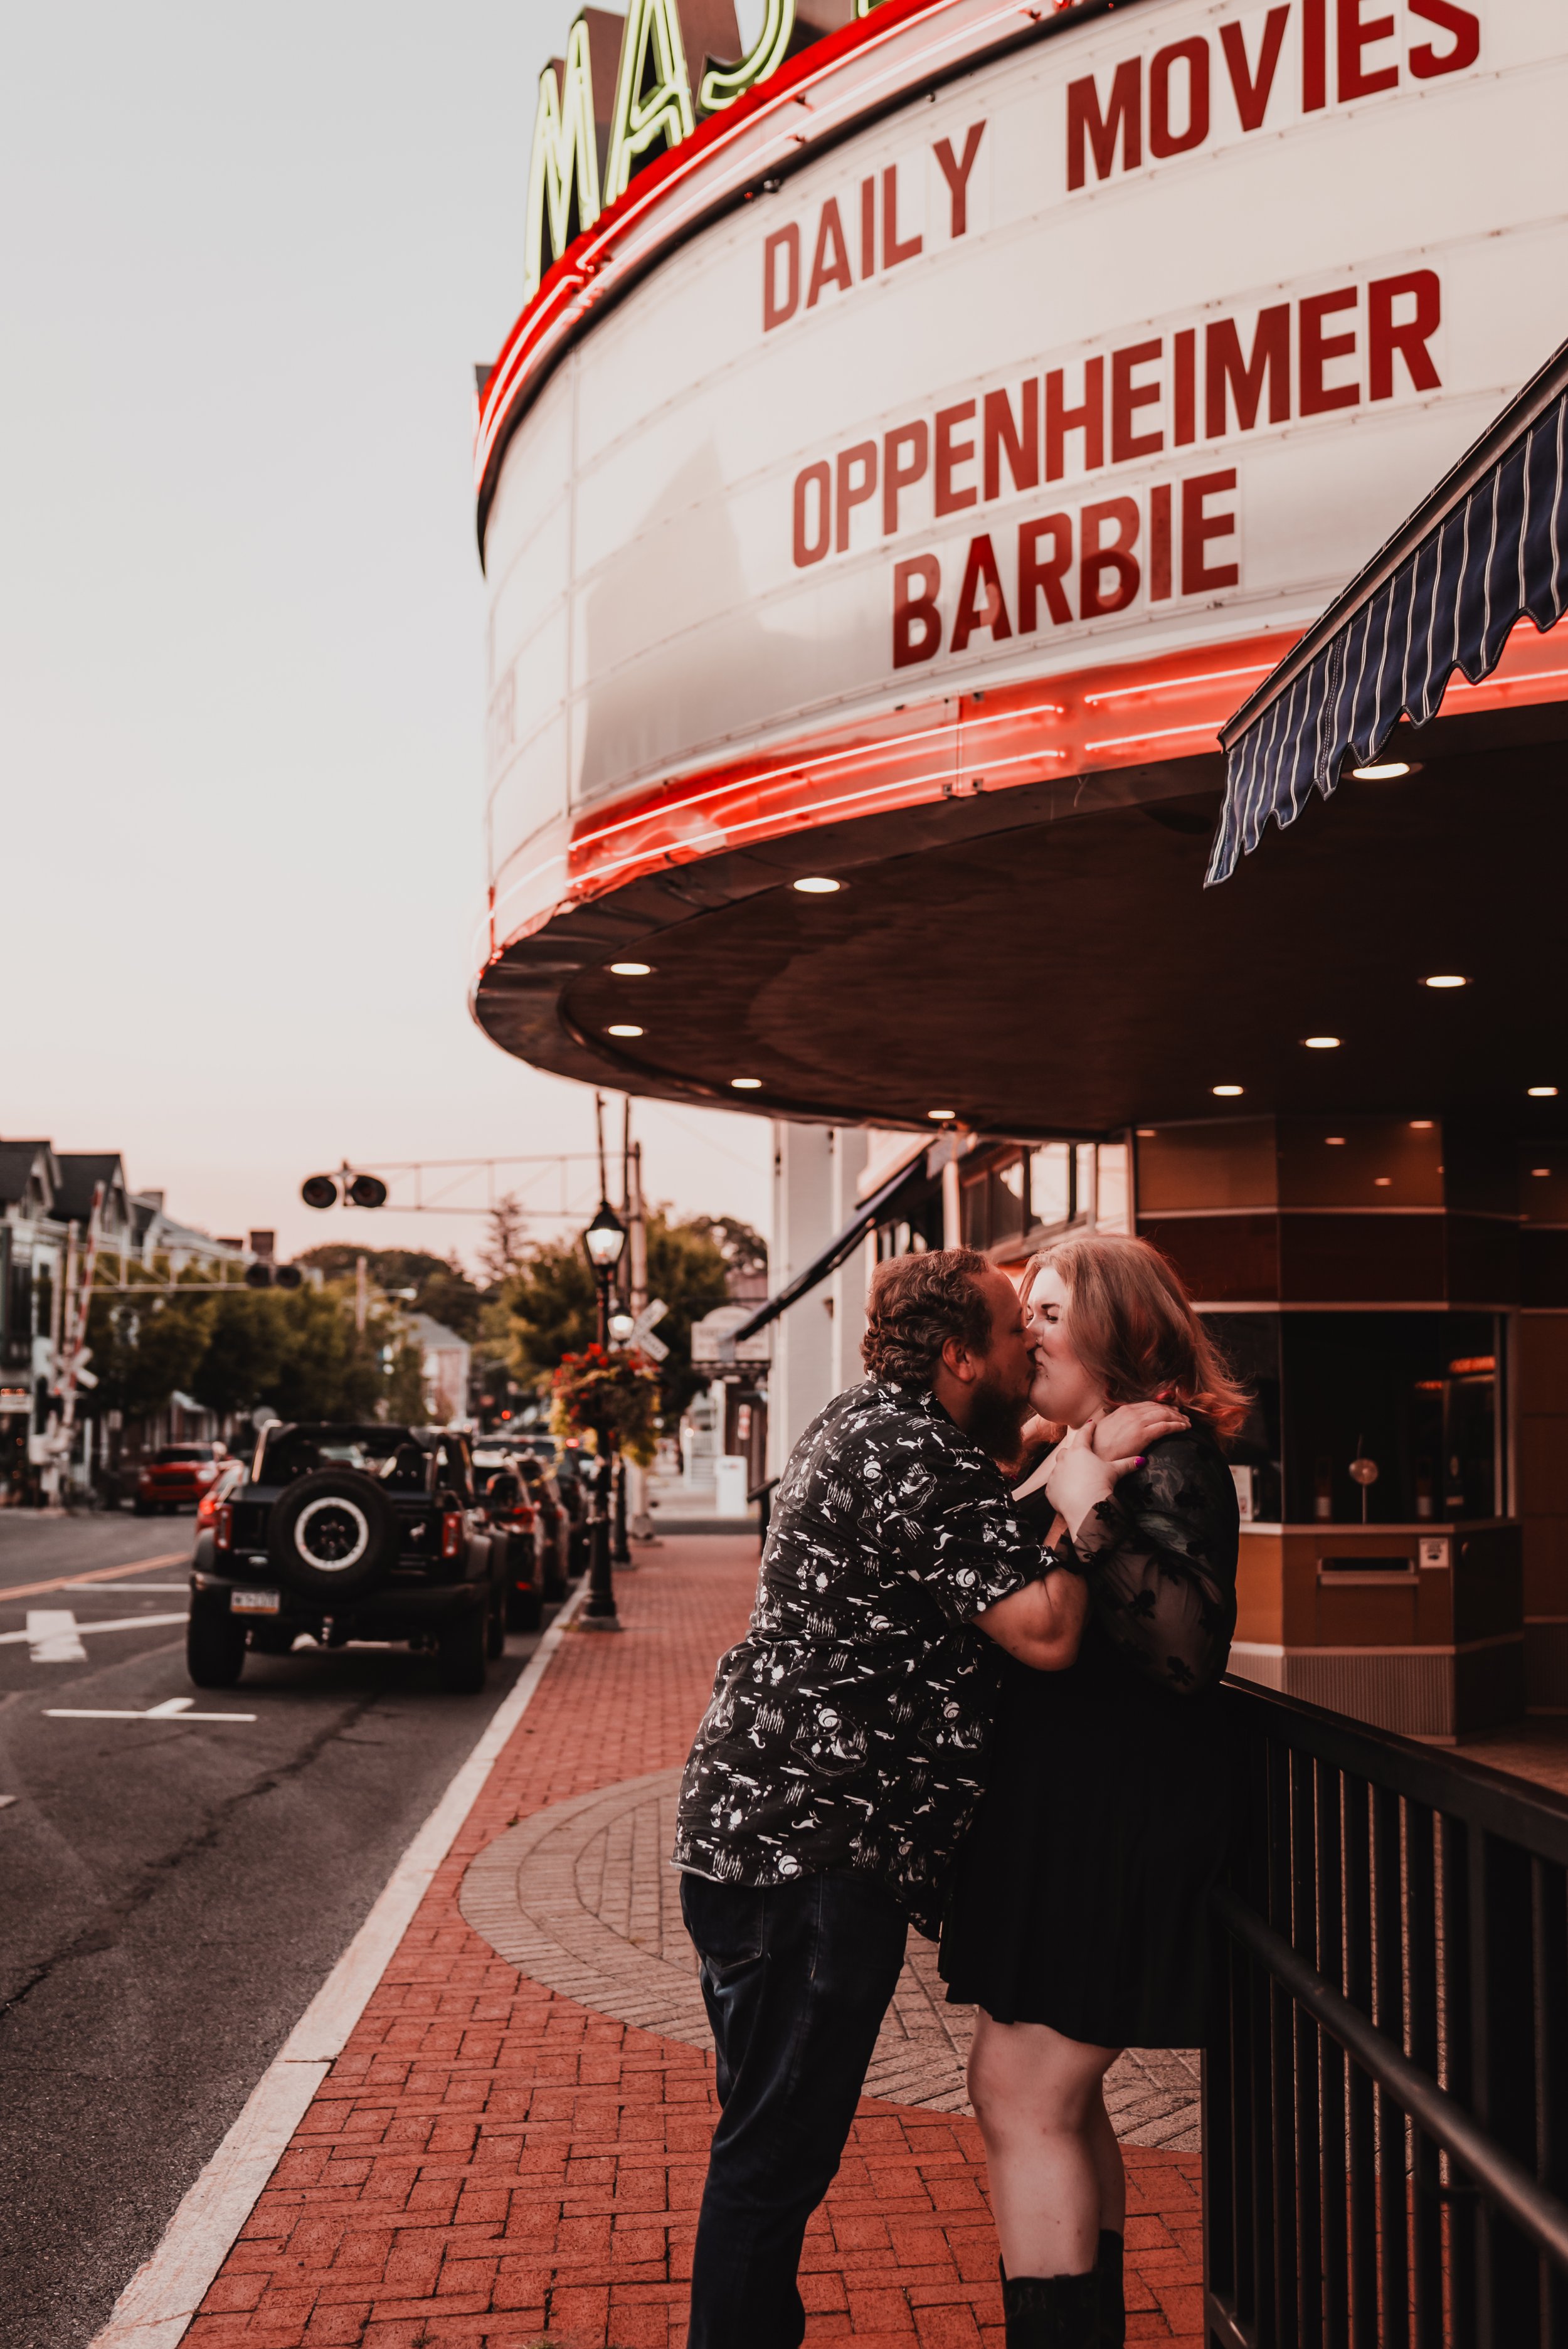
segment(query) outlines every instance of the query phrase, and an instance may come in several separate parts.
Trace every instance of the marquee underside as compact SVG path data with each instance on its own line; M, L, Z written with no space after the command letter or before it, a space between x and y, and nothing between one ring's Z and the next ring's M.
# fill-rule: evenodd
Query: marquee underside
M1129 1124L1245 1110L1477 1113L1526 1135L1557 1105L1525 1102L1528 1085L1568 1082L1568 996L1562 970L1561 874L1568 858L1568 809L1561 781L1568 704L1491 716L1440 719L1398 745L1419 771L1395 783L1347 782L1329 805L1314 801L1287 837L1272 831L1225 890L1202 886L1224 779L1217 755L874 817L671 868L556 917L488 968L476 989L475 1015L498 1045L541 1067L612 1088L792 1116L928 1127L931 1109L946 1108L977 1129L1024 1135L1108 1133ZM803 895L790 880L819 872L843 881L837 895ZM650 978L614 978L606 965L635 957L654 966ZM1468 987L1436 992L1420 983L1437 971L1464 975ZM1304 1050L1306 1034L1339 1035L1339 1050ZM1215 1101L1215 1084L1242 1084L1241 1101ZM622 1041L604 1031L627 1022L645 1032Z

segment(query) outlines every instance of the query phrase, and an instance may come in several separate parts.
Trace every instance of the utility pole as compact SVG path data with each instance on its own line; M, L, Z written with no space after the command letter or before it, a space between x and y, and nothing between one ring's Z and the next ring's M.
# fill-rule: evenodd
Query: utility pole
M648 1304L646 1222L643 1188L641 1142L628 1144L629 1304L634 1316L640 1315ZM647 1471L634 1465L628 1471L630 1487L628 1495L632 1536L644 1544L656 1540L647 1499Z
M356 1329L357 1333L363 1334L367 1325L368 1309L367 1257L362 1253L356 1257L356 1270L355 1308Z

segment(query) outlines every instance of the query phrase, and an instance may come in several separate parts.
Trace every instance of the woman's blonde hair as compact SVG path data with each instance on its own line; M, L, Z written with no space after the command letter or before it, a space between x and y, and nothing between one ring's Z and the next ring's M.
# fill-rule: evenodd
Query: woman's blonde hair
M1233 1441L1251 1410L1251 1395L1234 1381L1169 1261L1146 1240L1124 1236L1088 1232L1061 1238L1032 1257L1025 1269L1020 1293L1026 1306L1037 1273L1047 1267L1057 1270L1069 1292L1065 1328L1074 1353L1114 1403L1161 1397L1203 1421L1221 1443Z

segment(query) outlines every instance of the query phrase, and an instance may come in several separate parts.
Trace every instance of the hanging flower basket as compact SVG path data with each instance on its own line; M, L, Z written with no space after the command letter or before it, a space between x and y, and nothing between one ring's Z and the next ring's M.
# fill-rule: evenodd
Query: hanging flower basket
M592 1437L600 1454L608 1457L618 1452L637 1465L648 1465L655 1456L660 1387L655 1371L634 1350L606 1351L593 1342L581 1353L564 1355L552 1378L552 1432L561 1439Z

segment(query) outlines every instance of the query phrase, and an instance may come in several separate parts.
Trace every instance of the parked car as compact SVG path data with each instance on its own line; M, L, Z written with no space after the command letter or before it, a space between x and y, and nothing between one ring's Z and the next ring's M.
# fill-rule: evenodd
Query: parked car
M506 1466L521 1477L541 1517L544 1600L554 1603L566 1598L570 1578L581 1569L573 1553L574 1503L555 1475L555 1445L552 1438L544 1433L508 1432L485 1437L475 1451L476 1463L482 1468Z
M141 1516L160 1512L174 1513L183 1506L198 1507L204 1495L217 1482L229 1455L222 1443L185 1443L162 1445L137 1469L133 1497L134 1513Z
M573 1559L573 1522L570 1505L550 1463L532 1451L519 1454L518 1469L541 1514L545 1555L545 1595L550 1600L565 1599L570 1578L577 1569Z
M476 1495L471 1460L461 1434L402 1426L279 1423L264 1429L247 1474L217 1508L212 1529L199 1531L192 1565L186 1657L191 1679L201 1688L232 1686L241 1677L247 1651L286 1654L302 1632L333 1647L355 1638L399 1642L434 1653L442 1684L454 1693L478 1693L504 1646L506 1543L493 1538Z
M230 1497L246 1474L243 1462L230 1458L222 1464L216 1482L207 1487L197 1506L197 1525L199 1530L214 1526L219 1506Z
M497 1462L487 1451L475 1455L476 1473L492 1539L504 1553L505 1619L508 1630L529 1631L539 1628L546 1596L545 1535L541 1513L515 1465L504 1457Z
M598 1459L573 1442L562 1447L555 1471L557 1484L568 1509L570 1572L574 1578L587 1570L592 1539L589 1520L590 1497L599 1473Z

